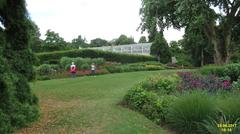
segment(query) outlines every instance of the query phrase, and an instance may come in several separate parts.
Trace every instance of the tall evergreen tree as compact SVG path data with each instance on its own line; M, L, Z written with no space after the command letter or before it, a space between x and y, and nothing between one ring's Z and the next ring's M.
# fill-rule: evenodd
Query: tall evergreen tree
M158 33L157 33L151 47L151 55L157 56L159 58L160 62L165 63L166 63L170 62L171 58L171 54L170 51L167 41L165 39L162 34Z
M29 22L25 5L25 0L1 0L0 7L0 22L4 28L0 28L0 86L0 133L10 133L14 130L18 128L22 127L31 122L37 119L39 116L38 99L31 92L28 82L34 78L33 64L35 59L29 48L29 39L28 24Z

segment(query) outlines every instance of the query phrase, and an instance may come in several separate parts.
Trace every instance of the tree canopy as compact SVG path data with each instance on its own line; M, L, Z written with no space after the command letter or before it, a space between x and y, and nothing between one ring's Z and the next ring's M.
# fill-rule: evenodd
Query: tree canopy
M147 31L150 35L157 31L163 32L165 28L173 27L178 29L183 27L187 29L192 28L197 28L202 31L214 49L214 62L217 64L224 64L229 62L232 53L231 48L234 44L232 42L234 37L233 32L236 27L240 24L240 9L239 11L240 1L238 0L142 0L142 6L140 10L141 18L142 22L140 27L142 31Z
M107 40L99 38L98 38L91 40L90 47L98 47L105 46L109 45Z
M138 42L139 43L147 43L147 40L145 36L141 36Z
M46 37L44 41L43 47L44 51L53 51L62 50L66 49L67 42L61 37L60 38L59 34L53 31L49 30L48 29L45 35Z
M84 48L89 46L87 43L87 42L86 38L83 38L80 34L78 37L72 40L71 45L72 48L78 49L79 47Z
M127 36L123 34L121 35L120 35L118 39L115 40L115 44L113 45L121 45L132 44L136 43L134 42L134 38L132 37L127 37Z

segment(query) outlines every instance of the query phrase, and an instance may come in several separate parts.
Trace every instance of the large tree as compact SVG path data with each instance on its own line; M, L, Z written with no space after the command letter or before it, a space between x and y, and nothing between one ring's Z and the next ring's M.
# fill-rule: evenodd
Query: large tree
M29 44L33 52L41 52L42 50L43 40L41 39L40 38L41 35L38 27L33 21L29 20L29 36L30 34Z
M210 43L203 32L197 28L196 29L192 28L189 28L185 30L185 34L183 39L181 43L181 45L185 53L189 55L190 58L191 56L191 63L195 66L202 66L206 64L213 64L213 46L208 44L210 44Z
M71 43L71 47L75 49L84 48L88 47L89 45L88 46L86 38L83 38L80 34L77 38L73 39Z
M172 26L175 28L179 28L183 27L185 28L192 27L196 27L202 30L208 40L214 49L214 63L221 65L229 62L232 53L231 49L235 43L232 43L233 37L234 39L232 32L235 27L240 24L240 9L239 11L240 4L240 0L142 0L142 8L140 9L140 13L142 17L141 29L143 31L147 30L150 34L154 33L152 29L158 29L162 32L166 28Z
M136 43L134 41L134 38L132 37L127 37L127 36L123 34L121 35L120 35L118 39L115 40L115 45L121 45L132 44Z
M45 35L46 37L44 41L43 48L44 51L54 51L67 49L67 45L68 43L63 39L65 38L59 37L61 36L57 33L53 31L49 30L48 29Z
M99 38L98 38L91 40L90 47L97 47L108 46L109 44L107 40Z
M25 5L25 0L0 0L0 23L2 24L2 28L0 28L0 133L11 133L12 131L24 126L33 121L37 119L39 115L38 108L38 103L37 99L31 92L28 82L34 78L34 73L33 69L34 57L30 49L29 42L30 38L29 33L29 22L27 13Z

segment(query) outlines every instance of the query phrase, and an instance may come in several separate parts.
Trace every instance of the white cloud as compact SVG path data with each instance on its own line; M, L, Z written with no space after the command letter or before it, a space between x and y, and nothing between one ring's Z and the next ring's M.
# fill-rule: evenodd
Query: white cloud
M31 17L34 22L39 26L41 34L44 35L47 29L50 29L58 33L68 41L70 41L79 35L85 36L89 40L100 37L109 40L116 38L120 36L120 34L125 34L128 36L133 36L137 42L140 37L142 32L137 32L136 30L140 24L139 9L141 5L141 0L27 0L27 7ZM164 33L167 40L177 40L181 38L183 32L177 32L171 29Z

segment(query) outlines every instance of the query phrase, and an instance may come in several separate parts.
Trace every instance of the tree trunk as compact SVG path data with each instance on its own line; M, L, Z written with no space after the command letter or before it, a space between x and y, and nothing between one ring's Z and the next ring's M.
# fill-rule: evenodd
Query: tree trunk
M213 23L211 24L212 23L208 24L204 27L204 32L206 36L207 36L209 40L212 44L214 49L214 63L218 65L223 65L229 63L230 59L230 53L231 35L231 26L229 25L224 27L222 34L220 31L220 33L216 31L216 27Z
M201 67L205 66L204 65L204 52L202 47L201 50L202 48L201 53Z

